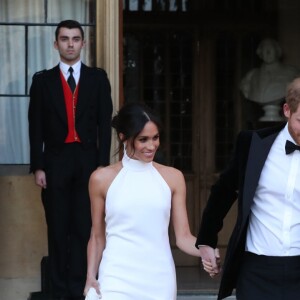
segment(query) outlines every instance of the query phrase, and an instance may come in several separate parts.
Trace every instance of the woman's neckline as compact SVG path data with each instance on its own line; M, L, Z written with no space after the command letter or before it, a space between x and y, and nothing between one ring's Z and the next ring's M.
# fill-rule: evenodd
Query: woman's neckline
M122 162L123 167L131 169L137 171L143 171L152 167L153 166L153 162L146 162L139 160L134 159L127 156L126 150L123 155Z

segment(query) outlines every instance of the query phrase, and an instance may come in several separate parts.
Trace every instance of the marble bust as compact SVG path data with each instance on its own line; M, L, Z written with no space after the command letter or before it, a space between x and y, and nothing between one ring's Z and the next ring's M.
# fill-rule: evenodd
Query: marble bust
M263 108L265 115L259 121L280 121L281 119L279 114L280 106L280 102L284 99L287 85L296 77L300 74L299 70L295 67L283 64L280 60L282 54L282 50L277 41L269 38L261 41L257 49L256 53L262 61L261 67L250 70L241 81L240 88L245 98L260 104Z

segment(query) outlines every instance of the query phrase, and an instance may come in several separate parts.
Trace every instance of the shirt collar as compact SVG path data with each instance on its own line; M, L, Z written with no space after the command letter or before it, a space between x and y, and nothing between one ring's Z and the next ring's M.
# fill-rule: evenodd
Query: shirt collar
M74 76L78 74L79 74L81 66L81 62L79 59L79 61L75 63L75 64L71 66L61 61L60 61L59 65L60 69L65 76L66 78L69 74L68 75L69 71L68 71L70 67L72 67L74 71L74 73L73 71Z
M288 128L288 121L282 131L284 140L288 140L296 144L297 144L293 138L290 134Z

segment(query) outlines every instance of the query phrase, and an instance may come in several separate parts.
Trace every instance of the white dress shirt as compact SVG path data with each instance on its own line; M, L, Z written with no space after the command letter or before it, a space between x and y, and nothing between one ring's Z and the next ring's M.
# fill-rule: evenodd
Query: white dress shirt
M300 151L297 150L287 156L285 153L285 144L287 139L295 143L295 142L289 133L287 125L278 135L272 146L262 171L254 198L253 206L252 204L246 243L246 250L260 255L275 256L291 256L300 255L300 156Z
M81 65L81 61L76 62L75 64L71 66L66 64L64 62L60 61L59 66L61 71L63 75L67 82L67 80L70 74L69 69L71 67L73 68L73 76L75 80L76 84L77 85L79 81Z

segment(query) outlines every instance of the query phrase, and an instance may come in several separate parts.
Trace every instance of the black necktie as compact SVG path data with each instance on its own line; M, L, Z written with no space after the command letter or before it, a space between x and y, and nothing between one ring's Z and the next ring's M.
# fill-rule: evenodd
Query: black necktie
M67 81L69 85L72 92L73 93L76 87L76 83L74 78L73 75L73 71L74 71L72 67L70 67L69 70L70 74Z
M286 154L289 154L295 151L295 150L299 150L300 152L300 146L297 145L288 140L286 142L285 148Z

